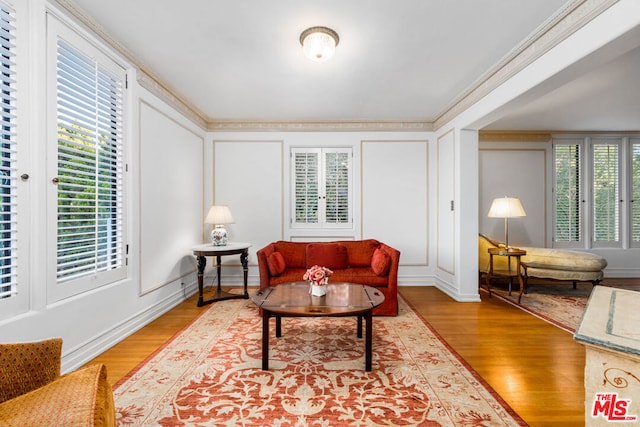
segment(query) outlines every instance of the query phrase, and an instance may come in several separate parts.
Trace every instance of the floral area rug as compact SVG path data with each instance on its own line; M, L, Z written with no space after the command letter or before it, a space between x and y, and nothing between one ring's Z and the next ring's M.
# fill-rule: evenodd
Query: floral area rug
M356 318L286 318L282 321L283 337L271 336L269 371L261 371L261 318L256 307L248 300L231 300L214 303L187 327L114 387L117 418L119 426L454 426L517 426L526 424L432 329L429 325L401 299L398 317L373 317L373 372L364 371L364 340L356 338Z
M575 290L570 282L531 281L527 287L527 293L522 295L520 303L518 303L519 285L515 283L509 296L508 287L506 283L492 284L491 289L493 295L530 313L570 333L574 333L579 325L593 287L589 282L577 283ZM612 280L605 279L599 286L608 286L636 290L640 290L640 286L634 278L633 284L622 279ZM483 284L482 290L486 291Z

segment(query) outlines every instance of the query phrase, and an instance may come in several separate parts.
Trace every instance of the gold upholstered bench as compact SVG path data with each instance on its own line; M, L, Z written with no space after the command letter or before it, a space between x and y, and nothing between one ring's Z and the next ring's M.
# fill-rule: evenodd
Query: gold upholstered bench
M590 282L596 286L604 277L603 269L608 265L606 259L598 255L589 252L549 248L531 247L518 247L527 252L521 259L521 265L525 294L528 283L528 279L532 277L557 281L563 281L572 283L575 289L577 282ZM481 234L478 241L479 269L481 274L486 274L489 269L489 248L498 247L499 243ZM494 260L494 267L506 269L506 257ZM505 265L498 265L501 261ZM513 264L511 269L517 268Z

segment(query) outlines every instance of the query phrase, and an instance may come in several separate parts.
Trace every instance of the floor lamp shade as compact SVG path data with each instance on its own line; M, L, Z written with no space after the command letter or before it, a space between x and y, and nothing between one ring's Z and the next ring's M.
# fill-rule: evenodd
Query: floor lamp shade
M234 223L234 220L230 210L227 205L213 205L209 210L204 223L215 225L211 233L212 244L215 246L223 246L227 244L228 238L228 234L224 225Z
M505 242L505 247L509 249L508 238L508 218L521 217L525 217L526 214L519 198L505 197L499 198L495 198L492 203L488 213L488 217L497 218L504 218Z

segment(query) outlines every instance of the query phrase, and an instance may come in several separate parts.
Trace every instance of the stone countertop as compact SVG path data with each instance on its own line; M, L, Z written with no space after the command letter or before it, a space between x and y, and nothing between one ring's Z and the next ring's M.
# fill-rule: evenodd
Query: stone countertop
M601 347L620 352L640 358L640 292L603 286L595 286L591 294L581 321L574 335L574 340L586 344Z

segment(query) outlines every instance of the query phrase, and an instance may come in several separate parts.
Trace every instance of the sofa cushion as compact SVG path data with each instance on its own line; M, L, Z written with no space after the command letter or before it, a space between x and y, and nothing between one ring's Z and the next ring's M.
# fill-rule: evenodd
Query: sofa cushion
M272 276L278 276L283 273L286 268L286 264L282 255L280 252L272 252L267 258L267 262L269 271Z
M522 248L528 251L526 255L522 257L522 262L526 264L528 267L546 269L551 269L582 272L598 272L604 269L607 265L606 259L598 255L588 252L546 248Z
M371 267L371 261L374 251L380 246L380 242L374 239L366 239L368 240L356 241L344 241L338 242L347 248L349 266L354 267Z
M274 286L281 283L296 282L303 281L303 276L307 270L306 267L294 267L296 268L287 267L281 275L277 276L272 276L270 279L270 286Z
M115 426L115 411L112 391L106 377L106 367L101 364L94 364L63 376L49 384L0 404L0 425L8 427L14 426Z
M603 271L577 271L567 270L549 269L528 267L525 271L527 277L533 277L543 279L551 279L563 281L586 281L588 282L599 281L603 279L604 275Z
M329 283L333 283L344 282L361 284L363 285L377 287L382 287L386 288L388 285L388 276L379 276L374 273L370 266L368 267L353 267L345 269L335 270L333 275L331 277Z
M387 276L391 261L390 257L381 249L379 248L374 251L371 262L371 267L374 273L379 276Z
M39 342L30 343L0 344L0 403L21 395L47 384L59 377L62 345L62 341L59 337Z
M338 243L311 243L306 246L307 268L316 265L332 269L341 269L348 268L348 260L346 247Z
M306 267L306 249L307 243L303 242L297 242L279 241L274 244L275 250L281 253L285 262L288 267L299 267L301 268Z

